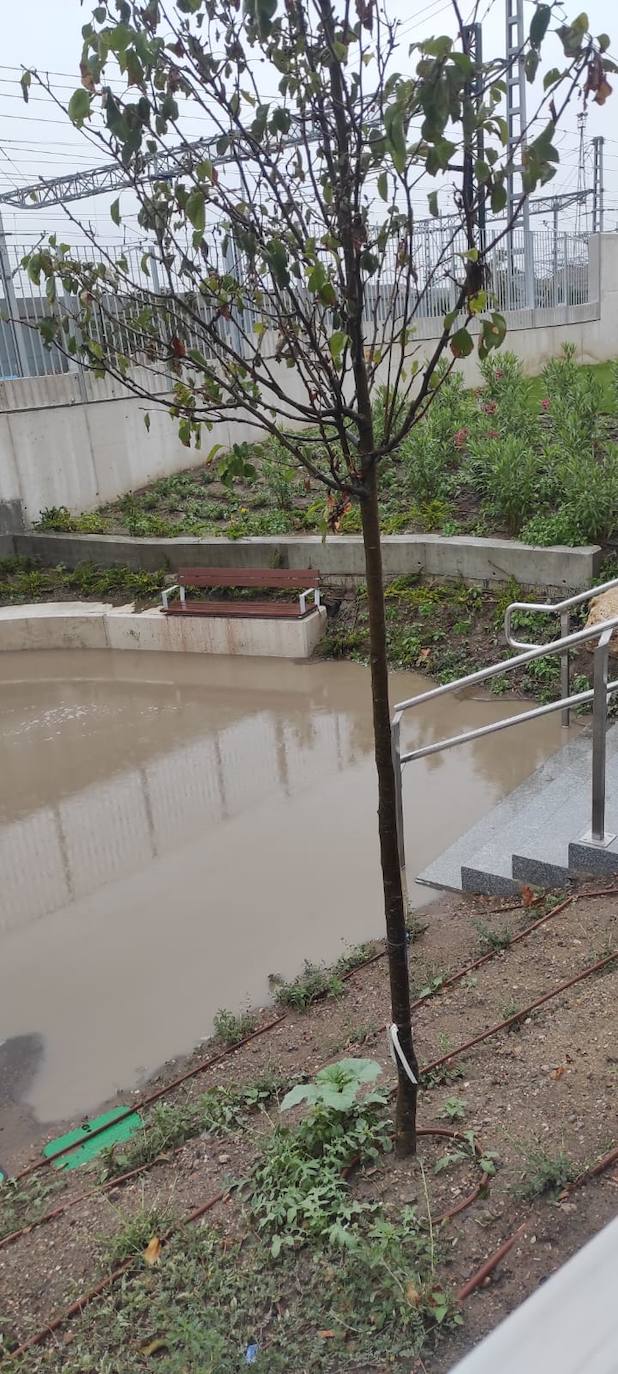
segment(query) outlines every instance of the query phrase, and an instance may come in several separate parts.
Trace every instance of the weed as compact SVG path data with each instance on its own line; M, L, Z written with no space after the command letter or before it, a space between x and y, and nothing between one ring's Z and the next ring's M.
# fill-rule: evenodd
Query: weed
M271 1252L275 1259L283 1249L292 1249L310 1239L338 1246L347 1244L346 1228L354 1224L363 1212L372 1211L372 1205L351 1198L343 1172L354 1161L375 1160L390 1144L385 1093L374 1089L359 1098L360 1089L380 1075L380 1066L372 1060L345 1059L320 1071L312 1084L295 1086L283 1100L282 1111L305 1102L310 1110L295 1127L277 1126L264 1142L247 1186L249 1208L259 1232L272 1237Z
M346 989L338 973L327 968L306 961L303 972L294 980L287 982L277 976L271 976L270 981L275 990L274 994L276 1005L290 1007L296 1010L304 1010L322 997L341 997Z
M238 1087L216 1086L193 1101L180 1104L158 1104L152 1109L143 1127L119 1153L116 1146L107 1151L103 1160L103 1178L107 1179L151 1163L156 1159L199 1135L231 1134L245 1129L252 1114L290 1086L290 1081L271 1075L263 1075L250 1084Z
M237 1045L256 1028L257 1020L255 1015L247 1011L237 1015L226 1009L220 1009L213 1018L214 1036L228 1046Z
M512 940L512 934L507 926L502 930L493 930L481 921L474 921L473 924L479 938L479 944L482 951L499 951L508 948Z
M101 1258L106 1268L113 1269L126 1260L141 1257L152 1238L160 1238L163 1232L171 1226L171 1216L167 1210L159 1207L147 1208L142 1205L135 1213L124 1221L117 1231L102 1240L99 1247Z
M437 1086L442 1086L449 1085L464 1078L464 1070L462 1066L455 1064L446 1064L438 1067L422 1075L422 1084L423 1090L429 1090Z
M422 985L414 991L414 996L417 1001L431 996L442 987L448 975L446 971L441 970L431 971L428 978L423 975Z
M340 977L364 965L376 952L374 947L369 941L350 948L343 953L337 960L333 967L333 972Z
M522 1199L531 1201L542 1196L556 1197L566 1185L575 1178L577 1171L575 1166L563 1149L552 1155L540 1145L536 1145L517 1147L524 1158L524 1168L521 1182L515 1190L517 1196Z
M47 1210L48 1200L65 1187L64 1179L51 1181L35 1175L29 1180L22 1183L8 1179L0 1182L0 1238L31 1224L43 1211Z
M461 1133L461 1141L454 1150L448 1151L437 1160L434 1166L434 1173L438 1174L455 1165L464 1162L475 1161L482 1172L488 1177L495 1175L497 1154L491 1151L485 1151L480 1155L474 1131L469 1130Z
M444 1103L439 1114L444 1119L455 1122L463 1120L466 1114L467 1106L465 1099L454 1096L447 1099Z

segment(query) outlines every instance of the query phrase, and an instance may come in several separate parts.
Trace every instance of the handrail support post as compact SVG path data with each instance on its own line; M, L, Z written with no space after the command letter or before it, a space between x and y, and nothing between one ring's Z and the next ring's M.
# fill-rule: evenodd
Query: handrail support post
M407 916L409 908L406 871L403 807L403 787L400 734L401 718L400 713L395 713L391 726L391 746L395 785L395 800L397 845L405 911Z
M591 830L582 837L582 841L605 848L617 837L605 830L606 780L607 726L608 704L608 669L609 647L613 629L609 628L602 633L594 653L594 660L592 750L592 801Z
M561 695L563 699L568 698L570 694L570 651L566 647L561 656L560 665ZM567 637L570 632L570 612L566 608L560 615L561 638ZM570 724L570 707L566 704L561 714L562 726L568 728Z

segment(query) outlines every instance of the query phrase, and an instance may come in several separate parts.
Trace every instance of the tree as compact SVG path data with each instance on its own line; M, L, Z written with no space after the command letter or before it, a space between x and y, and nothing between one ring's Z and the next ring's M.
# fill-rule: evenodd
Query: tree
M69 101L68 116L115 157L140 200L139 225L153 238L136 285L127 259L114 260L90 238L94 253L86 264L53 237L26 259L33 280L46 279L51 314L38 325L45 336L99 374L117 376L130 392L169 407L184 444L200 446L202 431L223 417L248 419L326 488L328 522L334 530L351 501L360 505L366 567L379 828L392 1008L404 1059L418 1077L411 1027L404 896L398 858L395 783L392 758L378 492L380 473L425 411L454 363L477 349L481 358L502 343L506 324L490 300L486 264L497 242L508 235L527 195L551 179L559 162L553 137L560 117L578 88L602 104L609 92L608 36L592 39L585 14L559 28L565 63L546 74L535 117L540 130L524 149L510 146L502 110L509 64L493 60L476 69L457 0L452 0L459 35L402 44L403 31L377 0L246 0L125 0L105 0L83 28L82 83ZM436 222L449 194L453 207L430 265L421 269L413 199L433 183L427 209ZM401 1154L415 1150L416 1087L399 1063L395 1145ZM428 357L414 338L415 320L436 283L450 304ZM534 82L554 5L537 4L525 47L526 75ZM521 157L523 191L509 222L482 228L486 206L496 217L506 210L508 173ZM216 134L207 144L193 145L182 132L183 102L206 115ZM227 481L254 472L246 445L217 460ZM119 96L108 77L119 69L127 89ZM58 282L73 303L68 311L58 308ZM118 200L110 210L115 224L121 220ZM172 145L180 149L176 158L160 157ZM22 82L26 99L33 74L27 72Z

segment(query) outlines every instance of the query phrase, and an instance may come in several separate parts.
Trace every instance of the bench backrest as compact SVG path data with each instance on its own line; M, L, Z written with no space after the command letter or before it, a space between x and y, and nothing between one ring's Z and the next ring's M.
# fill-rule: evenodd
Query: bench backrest
M210 587L244 587L291 588L303 590L319 587L319 573L313 569L227 569L185 568L178 571L178 583L183 586Z

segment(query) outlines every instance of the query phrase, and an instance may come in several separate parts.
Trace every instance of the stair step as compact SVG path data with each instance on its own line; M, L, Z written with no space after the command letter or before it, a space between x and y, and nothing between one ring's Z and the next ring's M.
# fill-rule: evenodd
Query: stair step
M523 882L543 887L562 886L577 872L618 874L618 839L605 849L583 843L580 838L590 824L590 798L591 741L588 733L569 742L547 760L524 782L419 875L418 883L492 895L510 895L519 891ZM618 831L618 726L608 730L607 766L607 813L609 826Z

